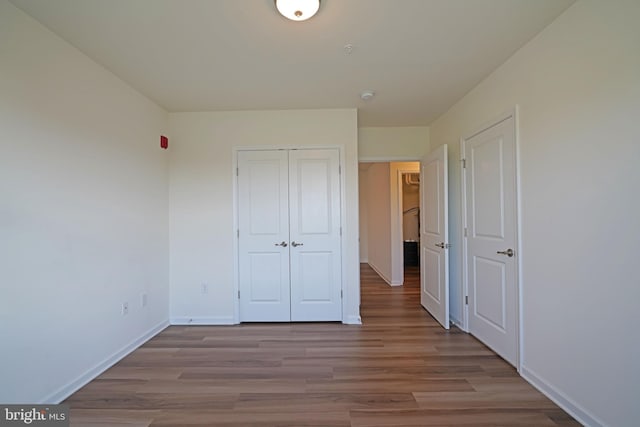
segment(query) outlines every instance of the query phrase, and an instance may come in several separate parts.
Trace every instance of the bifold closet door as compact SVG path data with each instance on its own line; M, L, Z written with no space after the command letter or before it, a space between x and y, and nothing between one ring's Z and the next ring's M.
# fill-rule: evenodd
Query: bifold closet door
M243 151L238 153L238 170L239 248L239 260L240 318L243 321L261 321L270 322L291 320L290 309L288 189L288 151Z
M240 321L338 321L342 319L340 217L340 183L339 154L337 149L315 149L311 150L286 150L244 151L238 153L239 262Z

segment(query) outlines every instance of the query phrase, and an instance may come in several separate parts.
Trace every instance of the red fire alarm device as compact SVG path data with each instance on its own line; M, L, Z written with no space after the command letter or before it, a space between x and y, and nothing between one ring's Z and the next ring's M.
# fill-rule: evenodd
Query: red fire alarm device
M161 148L166 149L168 148L168 138L165 136L161 135L160 138L160 144Z

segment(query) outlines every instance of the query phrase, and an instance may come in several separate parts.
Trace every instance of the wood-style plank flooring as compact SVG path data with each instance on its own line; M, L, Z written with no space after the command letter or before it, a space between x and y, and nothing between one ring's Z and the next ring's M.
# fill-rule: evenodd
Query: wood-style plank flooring
M419 280L417 269L408 268L404 287L390 288L368 265L362 265L362 326L341 325L336 323L244 324L237 326L171 326L77 392L66 401L71 407L71 425L79 426L395 426L578 426L577 422L518 376L513 368L475 339L456 328L446 331L419 306Z

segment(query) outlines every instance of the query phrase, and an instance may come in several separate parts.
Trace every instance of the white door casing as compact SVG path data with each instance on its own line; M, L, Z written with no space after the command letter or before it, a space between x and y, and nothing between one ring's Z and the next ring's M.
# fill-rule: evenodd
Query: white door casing
M239 232L238 255L240 302L240 321L342 321L341 232L339 151L335 149L301 149L297 150L267 150L238 152L238 217Z
M448 180L447 145L445 144L422 159L420 169L420 181L421 185L420 210L421 219L420 230L420 268L421 288L420 297L422 305L445 329L449 329L449 288L448 253L449 249L448 232Z
M289 167L287 151L281 150L271 151L238 151L238 169L242 171L238 178L238 210L240 230L239 235L239 265L240 321L290 321L289 235L288 180Z
M481 340L507 361L517 367L518 359L519 324L518 319L518 293L517 194L515 117L512 113L506 118L474 135L463 140L465 210L466 244L466 270L468 301L468 331Z

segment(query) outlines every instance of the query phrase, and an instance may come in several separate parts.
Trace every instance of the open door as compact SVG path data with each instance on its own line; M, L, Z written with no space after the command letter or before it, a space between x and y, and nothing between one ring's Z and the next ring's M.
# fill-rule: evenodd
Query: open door
M421 221L420 238L420 250L421 304L445 329L449 329L449 287L448 254L449 245L448 240L448 194L447 145L445 144L422 159L420 170L421 193L420 202Z

